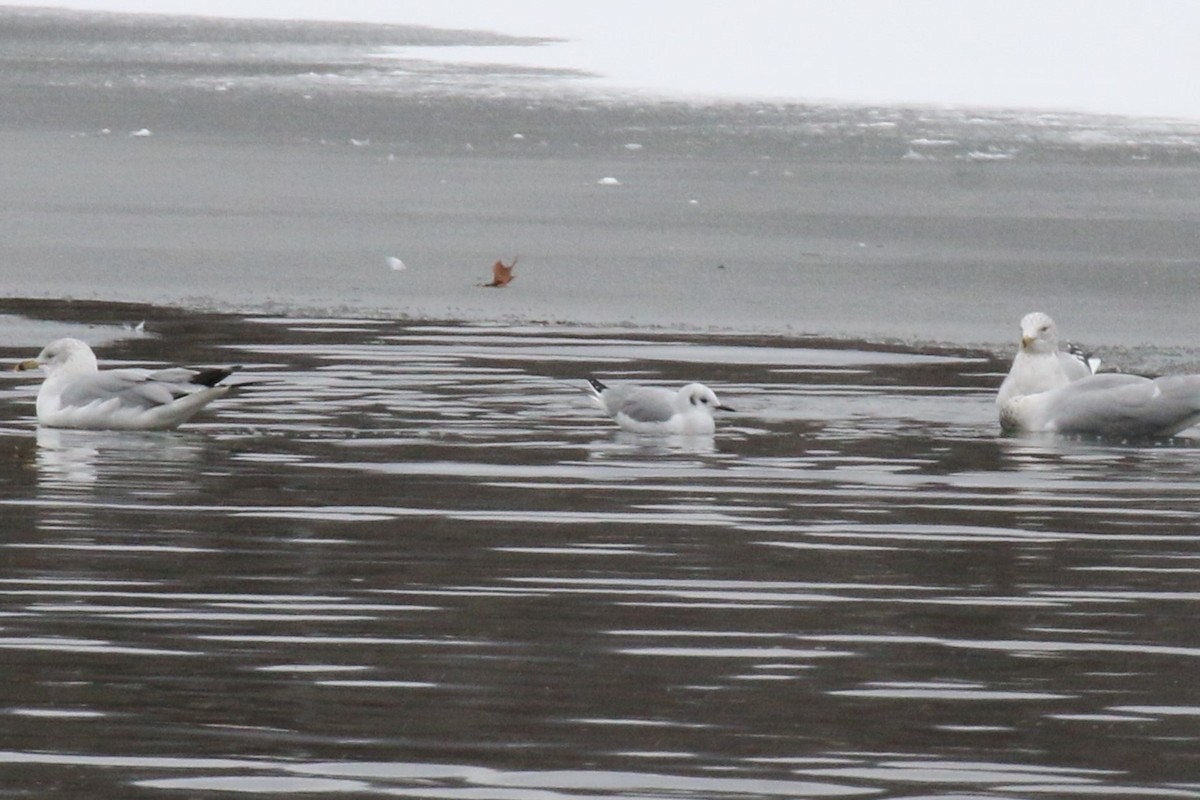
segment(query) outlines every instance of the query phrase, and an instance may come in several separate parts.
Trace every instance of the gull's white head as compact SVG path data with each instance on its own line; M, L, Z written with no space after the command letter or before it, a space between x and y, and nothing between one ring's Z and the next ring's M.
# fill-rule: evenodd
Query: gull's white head
M1027 352L1036 354L1055 353L1058 349L1058 334L1056 326L1052 318L1041 312L1033 312L1026 315L1021 321L1021 350Z
M46 346L36 358L24 361L16 365L16 370L28 370L42 368L49 377L58 372L66 372L81 373L98 371L98 362L91 348L81 340L70 338L64 338L55 341Z
M683 408L698 408L707 410L709 414L716 410L733 411L733 409L720 403L715 393L705 385L698 383L691 383L681 388L677 396L677 403Z

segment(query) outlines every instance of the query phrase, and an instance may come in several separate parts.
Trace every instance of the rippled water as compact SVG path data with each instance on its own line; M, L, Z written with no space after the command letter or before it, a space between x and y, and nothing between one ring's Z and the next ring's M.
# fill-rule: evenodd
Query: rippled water
M1197 737L1198 450L1190 440L1143 447L997 437L991 396L1005 365L981 353L927 352L811 340L649 331L348 321L213 318L181 361L244 364L245 387L178 433L141 434L36 430L28 375L5 374L0 383L3 549L0 583L0 783L11 796L81 798L370 795L454 798L876 797L945 798L1200 797ZM710 440L626 437L589 405L582 375L674 384L700 377L736 408ZM102 348L106 363L176 356L179 339L134 339Z

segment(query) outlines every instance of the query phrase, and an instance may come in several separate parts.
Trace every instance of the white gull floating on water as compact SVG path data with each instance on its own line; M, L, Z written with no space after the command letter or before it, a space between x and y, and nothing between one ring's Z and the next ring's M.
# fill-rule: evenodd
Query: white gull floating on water
M594 377L588 377L594 402L614 419L622 429L635 433L687 435L712 435L715 431L714 410L734 411L729 407L721 404L714 392L704 384L690 383L676 391L663 388L632 385L608 386Z
M1045 432L1111 438L1153 438L1174 436L1200 421L1200 374L1167 376L1154 379L1119 373L1105 373L1084 378L1057 389L1011 398L1000 410L1001 426L1010 431Z
M1200 422L1200 375L1167 376L1153 379L1121 373L1093 374L1094 364L1058 350L1056 329L1052 319L1037 312L1022 319L1022 345L997 396L1001 426L1005 431L1040 432L1112 438L1147 438L1172 436Z
M46 376L37 396L36 406L39 425L50 427L97 429L159 430L174 428L193 417L205 405L228 392L231 387L222 383L237 367L196 370L177 367L154 371L136 368L99 371L96 356L87 344L75 338L64 338L47 345L37 357L17 364L16 370L42 369Z

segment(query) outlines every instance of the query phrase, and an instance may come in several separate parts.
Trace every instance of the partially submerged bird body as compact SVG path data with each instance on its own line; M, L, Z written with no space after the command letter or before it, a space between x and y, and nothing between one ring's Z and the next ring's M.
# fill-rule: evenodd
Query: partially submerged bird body
M68 338L50 343L36 358L17 364L17 370L43 369L46 376L38 394L36 407L39 424L50 427L95 429L156 430L171 429L190 419L205 405L228 392L231 386L220 384L234 369L192 370L178 367L154 371L136 368L99 370L96 358L90 347L80 340Z
M594 402L614 419L621 429L634 433L688 435L712 435L715 431L714 410L733 411L727 406L722 405L713 391L703 384L691 383L678 390L624 384L610 387L592 376L589 380Z
M1006 430L1124 438L1152 438L1172 436L1200 422L1200 375L1165 376L1153 379L1134 375L1108 373L1083 378L1056 389L1011 398L1000 408L1001 424Z
M1002 429L1011 432L1035 432L1115 438L1149 438L1173 436L1200 421L1200 375L1167 376L1153 379L1120 373L1092 374L1099 361L1082 353L1064 352L1058 349L1057 328L1047 315L1035 312L1022 319L1022 343L1011 368L1000 388L996 399Z

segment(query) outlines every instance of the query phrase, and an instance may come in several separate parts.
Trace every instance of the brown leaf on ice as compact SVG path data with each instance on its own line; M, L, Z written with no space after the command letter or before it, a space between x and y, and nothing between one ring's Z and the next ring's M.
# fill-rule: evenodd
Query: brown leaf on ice
M513 269L519 257L514 257L511 264L505 265L502 260L497 260L493 265L493 282L481 285L488 287L500 288L505 286L513 280Z

